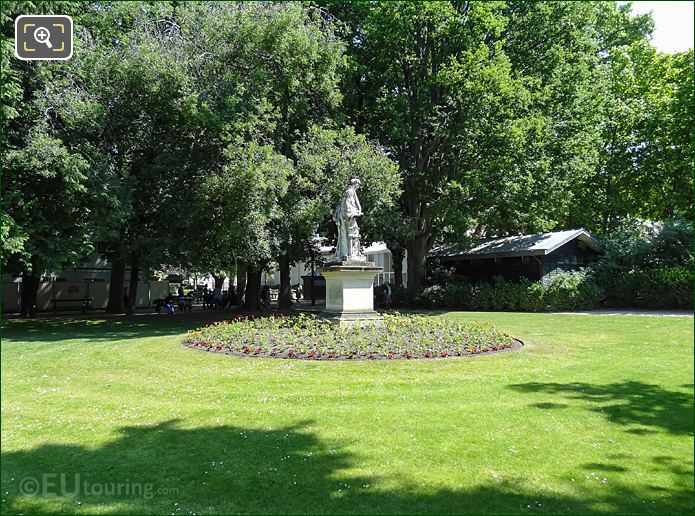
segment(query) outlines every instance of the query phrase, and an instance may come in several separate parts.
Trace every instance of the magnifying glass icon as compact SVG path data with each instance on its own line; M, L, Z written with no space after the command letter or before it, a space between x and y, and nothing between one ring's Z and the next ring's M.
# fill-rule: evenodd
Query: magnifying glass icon
M34 32L34 39L41 44L45 44L50 50L53 47L50 41L50 34L49 30L44 27L40 26Z

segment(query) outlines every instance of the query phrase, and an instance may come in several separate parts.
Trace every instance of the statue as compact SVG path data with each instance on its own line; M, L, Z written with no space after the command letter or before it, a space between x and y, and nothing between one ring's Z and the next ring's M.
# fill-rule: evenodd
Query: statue
M356 217L362 215L362 209L356 191L362 183L357 179L352 179L347 187L343 191L340 203L334 211L333 218L338 228L338 237L334 261L366 261L366 257L361 253L359 228L356 221Z

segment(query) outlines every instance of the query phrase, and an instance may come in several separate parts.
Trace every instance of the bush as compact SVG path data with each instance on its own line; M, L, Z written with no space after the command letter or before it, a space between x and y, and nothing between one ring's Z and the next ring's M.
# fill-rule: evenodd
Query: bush
M288 358L327 359L428 358L469 355L505 349L513 346L513 338L506 332L501 331L491 324L482 322L464 323L441 318L394 314L385 315L381 324L342 327L310 315L301 314L289 317L239 318L235 320L218 322L188 333L183 343L191 347L246 356L258 356Z
M392 292L392 306L395 308L404 308L420 306L418 298L419 291L400 286L394 286Z
M394 295L394 302L398 302L400 306L428 308L507 311L546 311L590 309L596 307L603 298L603 290L595 284L585 271L565 273L554 277L548 286L525 279L518 282L508 282L500 277L493 278L491 282L482 282L471 284L464 282L430 286L419 292L408 291L408 289L399 289Z
M578 271L576 272L569 272L553 277L545 290L543 297L544 302L550 310L578 310L595 308L604 298L603 290L592 281L585 271Z
M689 268L681 266L648 269L644 270L633 270L617 273L605 280L607 296L607 304L621 307L632 306L646 308L693 308L693 279L692 272Z
M606 294L606 305L618 307L664 308L693 308L693 226L691 222L671 220L663 223L631 223L613 232L605 238L605 253L591 268L591 275L594 283L601 286Z

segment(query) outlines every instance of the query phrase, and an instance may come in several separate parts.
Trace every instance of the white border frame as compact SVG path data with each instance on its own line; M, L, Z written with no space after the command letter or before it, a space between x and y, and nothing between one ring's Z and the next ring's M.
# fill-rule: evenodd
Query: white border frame
M71 59L74 51L74 23L72 17L68 15L53 14L51 15L20 15L15 20L15 58L25 61L65 61ZM48 58L46 57L38 58L40 57L33 58L21 57L18 53L18 39L17 34L19 22L22 18L37 18L54 17L59 16L69 19L71 28L70 35L70 54L65 57Z

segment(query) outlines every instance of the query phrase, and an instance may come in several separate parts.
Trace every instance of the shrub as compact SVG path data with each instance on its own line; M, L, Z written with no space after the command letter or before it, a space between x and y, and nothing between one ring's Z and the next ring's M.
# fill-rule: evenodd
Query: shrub
M560 274L552 278L544 292L543 300L550 310L578 310L595 308L604 298L603 290L594 283L584 270Z
M603 298L603 290L594 283L590 275L583 271L560 274L553 278L548 286L524 278L518 282L507 282L501 277L494 277L491 282L481 282L473 284L462 282L430 286L417 293L401 288L395 295L400 307L480 310L511 311L534 311L590 309L596 307Z
M385 315L381 324L341 327L311 315L300 314L289 317L244 318L216 323L188 333L183 343L191 347L246 356L266 356L271 357L325 359L428 358L469 355L505 349L513 346L513 337L486 322L463 323L441 318L394 314Z
M611 278L605 278L607 297L607 303L612 306L633 306L645 308L693 308L693 280L692 271L687 267L679 266L663 267L644 270L635 269L616 273Z
M630 222L612 232L604 238L605 254L591 266L591 274L595 283L603 288L606 294L606 304L619 307L663 308L692 308L693 258L693 226L691 222L676 220L662 222Z
M392 306L395 308L404 308L420 306L421 301L417 299L419 294L416 290L400 286L394 286L392 292Z

